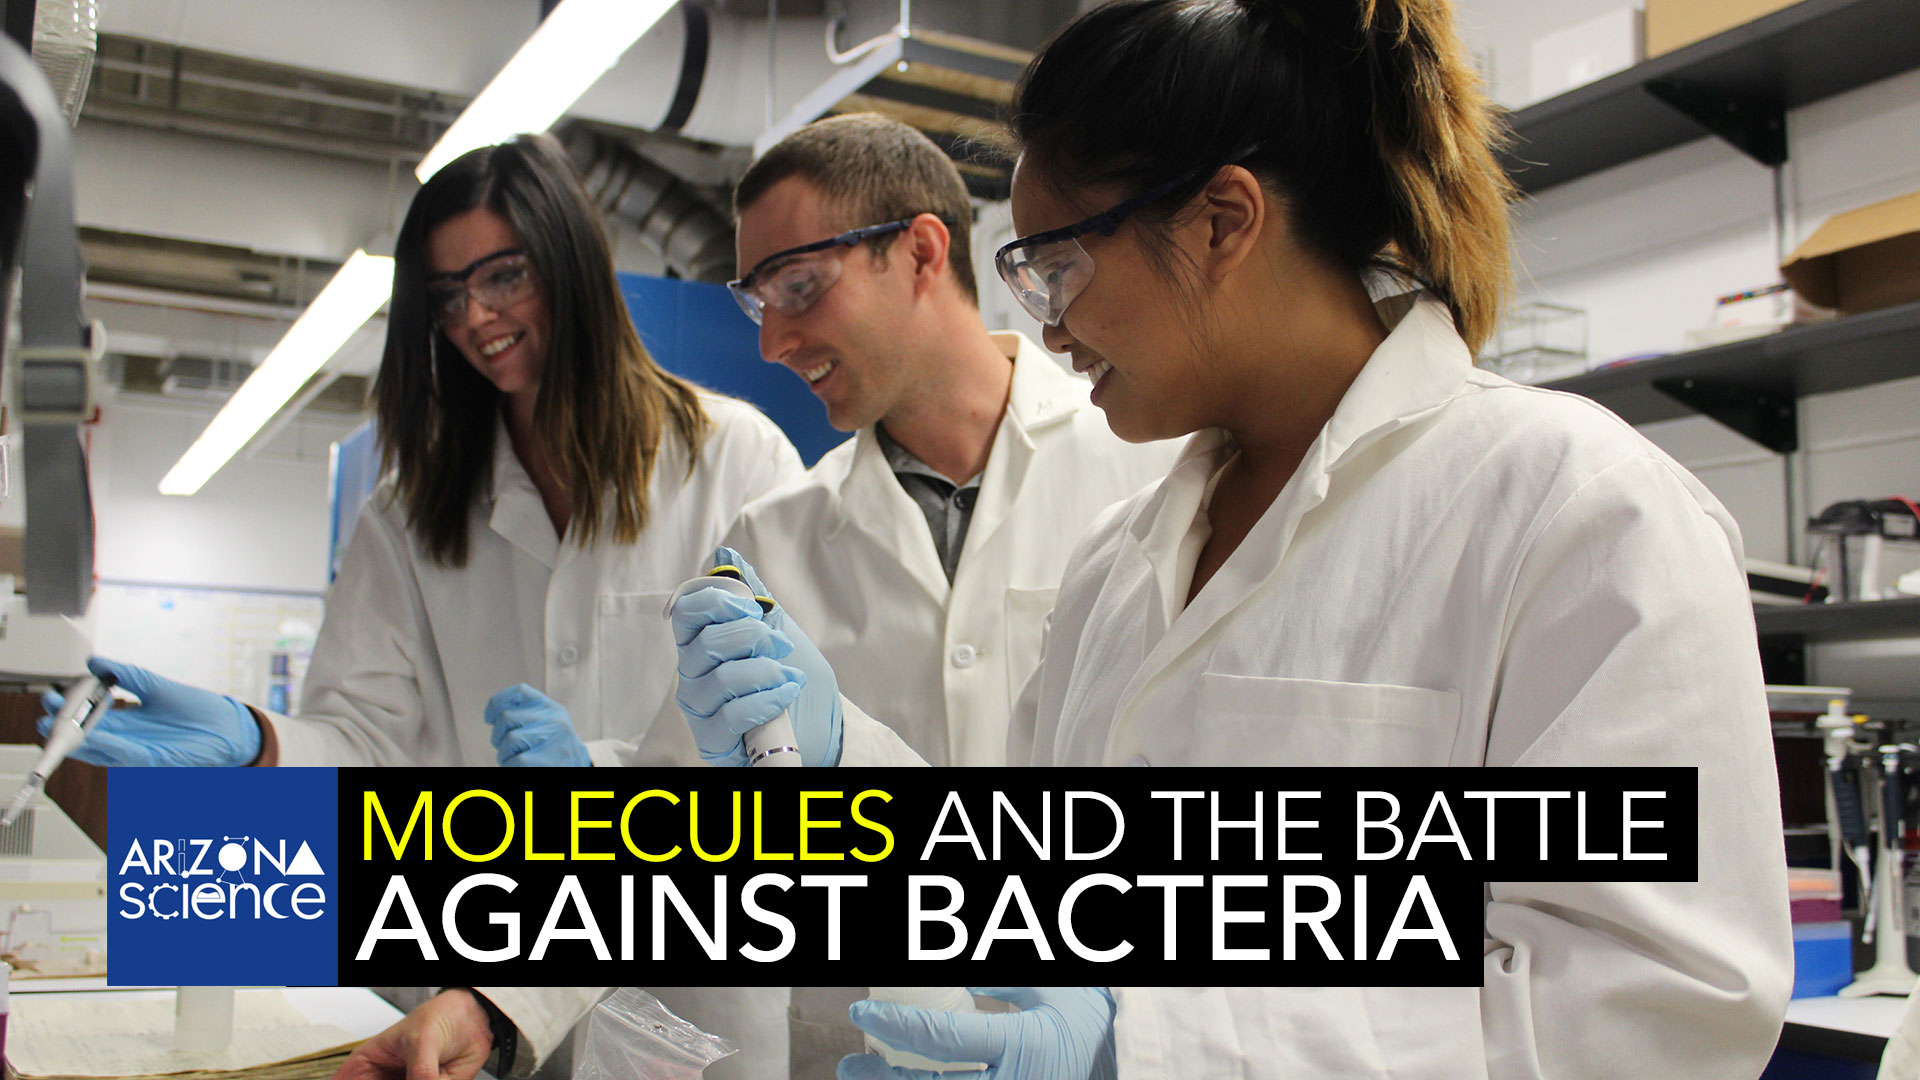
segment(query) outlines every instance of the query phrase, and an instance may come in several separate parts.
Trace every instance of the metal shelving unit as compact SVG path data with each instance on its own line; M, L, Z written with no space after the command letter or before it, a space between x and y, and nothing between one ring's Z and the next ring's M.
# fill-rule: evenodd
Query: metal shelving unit
M1516 142L1505 155L1507 167L1524 191L1535 192L1713 134L1721 137L1764 164L1778 166L1788 158L1785 112L1920 66L1920 20L1912 0L1804 0L1796 5L1515 112L1510 119Z
M1797 451L1797 400L1802 396L1857 388L1920 375L1920 302L1798 327L1747 340L1589 372L1542 385L1595 399L1631 423L1646 423L1698 413L1708 415L1778 453Z
M1756 608L1757 633L1763 639L1794 639L1811 644L1920 636L1920 597L1887 600L1798 605L1763 605Z

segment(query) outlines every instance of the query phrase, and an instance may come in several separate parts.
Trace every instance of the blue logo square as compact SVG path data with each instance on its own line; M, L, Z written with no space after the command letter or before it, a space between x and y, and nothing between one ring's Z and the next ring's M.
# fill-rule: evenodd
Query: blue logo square
M110 984L227 985L336 985L339 871L336 769L328 768L120 768L108 772L108 976Z

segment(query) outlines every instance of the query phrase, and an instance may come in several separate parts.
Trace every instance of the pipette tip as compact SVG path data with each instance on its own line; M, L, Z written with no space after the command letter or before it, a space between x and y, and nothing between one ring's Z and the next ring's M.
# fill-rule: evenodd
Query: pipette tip
M38 789L37 777L33 777L16 795L0 817L0 828L11 827L31 801Z

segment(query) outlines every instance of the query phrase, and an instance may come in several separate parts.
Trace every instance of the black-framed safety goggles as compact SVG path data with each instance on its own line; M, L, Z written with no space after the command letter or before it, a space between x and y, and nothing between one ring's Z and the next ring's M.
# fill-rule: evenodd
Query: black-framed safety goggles
M902 219L853 229L819 241L783 250L763 258L743 277L728 283L728 288L745 314L757 324L762 323L765 308L770 307L784 315L793 316L805 311L839 280L843 264L839 258L805 258L811 255L839 248L851 248L875 238L906 230L919 215Z
M1094 233L1112 237L1129 215L1172 194L1200 174L1201 170L1191 170L1169 181L1146 190L1106 210L1070 225L1017 238L1002 246L995 254L995 268L1021 305L1033 317L1047 326L1057 326L1068 307L1092 279L1094 267L1092 256L1079 244L1079 238Z
M1136 211L1168 197L1202 175L1251 158L1262 149L1262 143L1255 142L1229 157L1223 164L1189 170L1165 182L1145 190L1100 213L1070 225L1014 239L996 251L995 268L1026 312L1046 326L1058 326L1068 307L1092 279L1095 264L1078 239L1094 232L1111 238L1126 219Z

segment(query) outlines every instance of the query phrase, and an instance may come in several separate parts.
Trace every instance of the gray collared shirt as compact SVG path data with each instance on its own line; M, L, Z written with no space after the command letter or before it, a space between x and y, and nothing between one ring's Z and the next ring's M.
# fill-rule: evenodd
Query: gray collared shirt
M884 455L898 482L924 513L944 572L951 584L963 548L980 487L980 475L957 485L894 441L881 426L876 425L875 433Z

